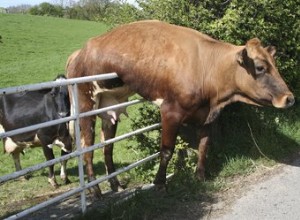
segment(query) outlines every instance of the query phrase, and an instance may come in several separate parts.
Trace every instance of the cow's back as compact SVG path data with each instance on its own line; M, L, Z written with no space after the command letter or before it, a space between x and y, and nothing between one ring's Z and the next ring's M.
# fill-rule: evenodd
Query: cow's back
M44 111L44 102L45 94L51 90L46 90L36 91L32 91L13 94L2 96L0 100L1 118L1 123L6 130L10 130L27 126L47 121L47 119L43 119L35 116L42 114Z
M185 91L189 94L189 85L197 79L195 75L199 68L199 64L198 60L199 54L199 46L203 51L210 50L212 44L217 44L218 42L207 36L191 29L177 26L157 21L146 21L142 22L136 22L122 26L101 36L90 39L86 45L81 51L77 58L77 62L74 62L67 70L75 77L112 72L116 72L123 81L131 87L131 89L137 92L148 99L166 98L167 95L171 100L175 95L178 99L179 92ZM146 87L139 87L142 83ZM183 83L182 79L183 74L185 79ZM181 88L177 92L175 88Z

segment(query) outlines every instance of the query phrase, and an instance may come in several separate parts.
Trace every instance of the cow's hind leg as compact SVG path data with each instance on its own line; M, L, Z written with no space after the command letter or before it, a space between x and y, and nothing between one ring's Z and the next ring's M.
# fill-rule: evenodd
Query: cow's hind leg
M175 146L176 138L180 124L182 119L182 115L180 114L179 110L176 109L176 106L172 105L163 104L161 107L161 112L162 132L162 136L160 152L160 162L159 169L157 173L155 178L154 183L156 186L156 188L160 189L165 187L166 179L166 172L168 164L173 154Z
M91 117L86 117L81 119L80 123L81 129L81 144L83 147L87 147L92 145L94 144L95 134L95 117L93 116L89 116ZM93 153L95 152L91 151L93 152L88 152L84 154L83 158L85 162L86 168L87 177L89 182L93 181L96 179L94 174L93 163ZM98 184L94 186L90 188L89 187L90 192L94 197L99 198L101 197L101 191Z
M101 139L102 142L105 142L104 141L115 137L117 128L117 122L114 123L116 124L112 124L110 120L102 119ZM115 172L115 168L113 160L113 144L109 144L104 147L104 157L106 169L107 174L111 174L111 173ZM110 179L109 180L111 187L111 189L116 192L120 191L124 190L123 189L118 180L117 177L114 177Z

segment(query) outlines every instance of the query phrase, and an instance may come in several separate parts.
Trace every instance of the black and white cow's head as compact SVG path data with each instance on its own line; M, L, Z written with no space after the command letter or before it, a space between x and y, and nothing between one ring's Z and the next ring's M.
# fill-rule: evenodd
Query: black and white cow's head
M50 93L56 106L58 116L61 117L65 117L70 115L70 101L69 97L68 88L67 86L61 86L52 88ZM66 80L66 77L63 75L58 75L55 80L56 81Z

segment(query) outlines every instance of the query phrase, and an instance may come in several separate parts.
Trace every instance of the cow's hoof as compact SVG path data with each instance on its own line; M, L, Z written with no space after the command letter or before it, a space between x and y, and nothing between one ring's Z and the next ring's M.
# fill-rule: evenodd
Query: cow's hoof
M48 178L48 181L54 189L57 189L59 186L56 181L55 178Z
M116 192L120 192L124 191L125 188L120 185L116 185L118 186L111 186L112 191Z
M30 179L30 176L28 175L24 175L26 176L22 176L18 178L20 181L26 181Z
M162 195L166 194L167 192L167 188L166 184L155 184L154 189L154 191Z
M90 193L94 199L98 199L102 198L102 194L100 189L98 185L94 185L96 186L91 187L88 189Z
M124 191L124 188L120 183L117 178L113 178L109 180L111 189L113 190L111 191L118 192Z
M196 178L201 182L204 182L205 180L205 171L202 169L198 169L195 174Z
M62 178L61 178L64 185L70 184L72 182L66 177Z
M120 185L111 185L111 190L115 192L120 192L124 191L124 188Z

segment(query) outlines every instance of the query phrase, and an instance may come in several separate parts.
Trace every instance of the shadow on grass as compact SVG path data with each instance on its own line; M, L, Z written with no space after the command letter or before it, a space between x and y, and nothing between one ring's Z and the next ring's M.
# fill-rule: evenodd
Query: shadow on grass
M208 151L208 155L206 163L206 168L207 176L211 178L218 176L226 164L232 160L242 158L250 159L254 161L262 158L270 161L272 160L277 162L291 165L297 155L299 158L300 142L299 136L300 134L300 121L298 120L300 115L299 106L295 106L291 109L279 110L268 108L258 108L246 106L242 104L235 104L227 108L222 112L220 117L213 126L211 135L212 143ZM184 140L188 142L190 147L198 149L199 138L197 138L197 128L194 126L189 126L186 128L182 129Z
M206 169L208 181L204 183L198 182L193 176L191 169L178 171L168 183L168 193L166 194L153 191L137 193L134 198L129 199L124 203L120 203L116 201L111 202L107 209L100 212L94 210L78 219L89 219L93 218L112 219L157 219L161 220L166 219L200 219L210 212L210 207L219 201L213 194L221 186L215 185L214 180L221 175L239 175L250 167L247 161L251 161L250 166L254 164L262 158L268 160L292 165L291 155L300 150L299 134L300 126L298 123L299 112L295 106L293 109L281 110L276 110L269 108L262 108L258 109L240 104L236 104L225 109L216 123L213 128L212 135L212 145L209 150L206 165ZM197 138L197 128L189 126L182 129L188 140L190 146L197 149L199 141ZM239 167L225 168L230 162L236 158L241 160L240 164L234 165ZM224 173L224 169L229 169L229 174ZM245 157L245 163L242 162Z
M89 212L83 216L74 218L81 219L159 219L200 219L206 215L210 210L211 205L218 202L217 198L213 195L214 189L210 187L219 187L209 183L224 172L224 167L232 160L236 158L246 158L255 161L261 158L267 158L274 161L287 164L292 165L291 155L300 150L299 137L300 126L298 122L299 110L297 110L297 106L292 109L283 110L263 109L258 109L238 104L225 108L212 131L212 145L209 150L206 166L206 170L208 179L207 183L199 183L193 176L193 172L183 170L177 172L173 178L168 182L168 193L164 193L151 190L149 191L136 191L135 196L125 200L127 202L120 202L120 197L111 197L107 194L100 200L91 201L89 207ZM61 213L66 218L71 218L70 213L76 214L80 215L80 204L78 204L80 198L77 196L75 200L77 204L72 203L51 207L52 213ZM188 126L184 131L189 140L189 145L197 149L198 143L196 136L197 129L192 126ZM105 167L102 161L96 161L94 165L96 175L105 175ZM74 176L78 175L78 169L76 165L67 169L69 174ZM231 170L231 175L239 175L244 166L248 166L248 163L240 165L238 171ZM129 165L120 163L115 166L122 167ZM70 214L62 213L62 210L66 211ZM38 220L41 217L36 214Z

